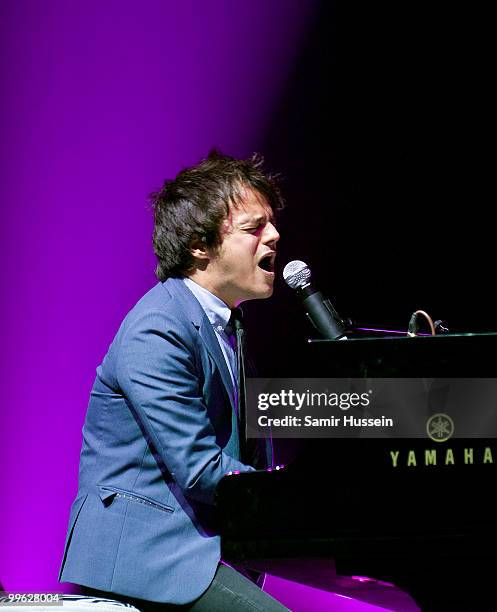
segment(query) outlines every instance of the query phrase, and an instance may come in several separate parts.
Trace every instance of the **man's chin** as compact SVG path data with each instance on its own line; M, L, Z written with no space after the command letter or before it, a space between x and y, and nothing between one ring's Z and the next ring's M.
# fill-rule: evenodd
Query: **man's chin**
M268 285L262 289L261 290L258 294L256 298L255 296L253 299L265 299L271 297L273 293L274 289L272 284Z
M247 295L243 298L238 301L237 304L247 301L259 299L266 299L272 296L274 290L272 284L271 286L267 286L263 289L256 291L251 292L250 295Z

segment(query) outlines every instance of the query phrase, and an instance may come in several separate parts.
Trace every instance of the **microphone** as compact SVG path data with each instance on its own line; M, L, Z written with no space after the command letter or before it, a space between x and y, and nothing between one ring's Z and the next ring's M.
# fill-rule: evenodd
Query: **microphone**
M308 266L302 261L296 260L288 263L283 270L283 277L285 281L292 289L296 290L304 306L307 316L315 328L324 338L333 340L346 339L344 323L328 299L325 299L322 293L313 288L310 282L311 276L311 272Z

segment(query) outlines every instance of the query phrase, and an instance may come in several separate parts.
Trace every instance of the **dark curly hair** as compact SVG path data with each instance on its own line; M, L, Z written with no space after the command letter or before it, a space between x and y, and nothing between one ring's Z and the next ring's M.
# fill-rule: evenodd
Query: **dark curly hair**
M222 222L228 217L230 204L236 207L241 203L243 187L249 188L263 196L275 214L283 208L283 201L278 184L278 176L264 173L262 169L263 157L257 153L245 161L224 155L214 150L197 165L183 170L172 180L166 180L161 190L150 197L154 212L153 246L158 262L156 273L159 280L163 281L172 276L183 275L194 268L194 259L189 250L193 244L200 242L205 248L216 248L222 243L221 230Z

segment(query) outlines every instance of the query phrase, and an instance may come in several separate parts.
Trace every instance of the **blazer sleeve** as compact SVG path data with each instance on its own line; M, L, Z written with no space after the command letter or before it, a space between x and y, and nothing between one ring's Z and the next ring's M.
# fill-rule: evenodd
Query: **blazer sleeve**
M152 311L142 315L129 326L122 337L117 366L118 382L145 434L155 446L171 475L187 496L202 502L213 503L215 489L220 479L230 471L253 471L253 467L245 465L226 454L217 443L214 429L208 414L202 392L202 383L194 347L193 327L189 329L162 311Z

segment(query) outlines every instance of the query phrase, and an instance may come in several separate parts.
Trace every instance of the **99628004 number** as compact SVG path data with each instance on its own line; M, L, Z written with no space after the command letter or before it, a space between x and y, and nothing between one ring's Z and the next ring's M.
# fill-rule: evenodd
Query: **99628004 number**
M0 592L0 607L5 606L20 606L45 605L62 605L62 595L55 593L16 593Z

